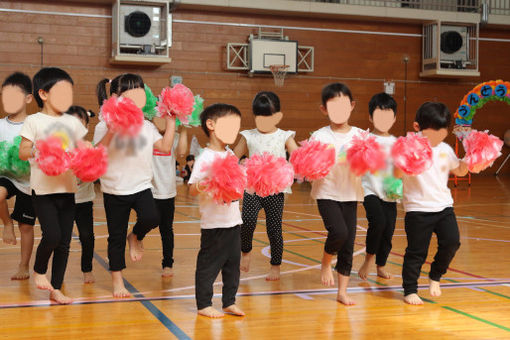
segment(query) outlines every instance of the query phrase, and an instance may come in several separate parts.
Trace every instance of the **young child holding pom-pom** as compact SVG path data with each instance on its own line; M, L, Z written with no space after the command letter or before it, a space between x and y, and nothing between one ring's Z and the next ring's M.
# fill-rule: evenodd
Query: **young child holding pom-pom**
M34 236L35 213L30 195L30 174L18 174L8 171L0 176L0 219L4 222L3 239L4 243L13 245L17 244L13 221L18 221L21 240L21 258L17 272L10 279L15 280L24 280L29 278L29 264L33 248ZM8 116L0 120L0 140L4 143L12 144L14 139L18 136L27 116L26 107L32 100L32 81L28 76L20 72L16 72L7 77L2 85L2 102L4 110ZM13 213L9 215L7 200L15 195L16 197ZM8 152L2 155L8 163ZM6 168L11 168L7 164ZM15 157L19 157L16 153Z
M243 316L244 312L235 305L235 298L239 284L241 248L240 230L242 221L238 200L227 204L217 202L211 194L207 184L212 182L208 176L209 168L213 167L215 162L225 160L235 159L230 166L238 167L236 158L231 150L226 149L227 145L234 143L240 129L241 113L236 107L226 104L213 104L205 109L201 115L201 127L211 141L196 160L189 182L189 191L192 196L200 195L201 231L201 243L197 261L195 280L195 290L198 314L213 318L221 317L225 315L212 307L213 284L220 271L222 272L223 289L222 293L223 311L234 315ZM234 182L239 182L238 178L229 177L229 175L239 171L218 168L219 171L223 170L223 179L216 178L217 181L223 181L226 186L234 186ZM238 188L239 199L245 188Z
M283 116L280 107L280 100L274 92L259 92L253 100L252 107L256 125L255 129L241 131L241 138L234 150L237 157L241 157L248 152L250 157L256 155L261 155L265 152L280 158L286 158L286 149L290 154L298 147L294 139L296 132L282 130L277 127ZM281 192L263 198L255 193L244 192L242 213L243 225L241 229L242 251L241 270L248 272L250 263L253 236L256 226L259 211L263 208L266 216L266 229L271 249L270 270L266 279L270 281L279 280L280 276L280 267L282 260L283 248L282 225L282 218L284 205L285 193L291 193L291 188L287 187ZM264 176L270 176L275 174L268 173Z
M37 160L43 158L36 146L39 142L51 138L60 140L59 147L67 151L73 149L77 143L83 143L86 147L91 147L90 143L84 142L83 137L87 134L87 130L77 118L63 113L71 106L73 98L73 82L69 74L58 68L43 68L33 77L33 93L41 112L28 116L25 121L20 133L22 140L20 145L19 158L23 160L31 159L31 170L30 183L34 207L41 226L42 238L38 247L34 267L34 277L37 288L50 291L50 298L61 305L71 303L72 299L64 295L61 290L68 259L75 211L75 193L77 189L76 178L72 171L68 169L59 175L53 176L46 175L40 167ZM46 275L49 259L53 255L51 284L47 279ZM33 156L37 156L34 162Z
M119 298L127 297L131 294L125 287L121 271L126 268L125 259L126 240L129 246L129 251L132 261L139 261L143 254L143 246L142 241L147 234L158 225L159 221L157 208L151 191L153 174L152 160L154 148L164 153L170 153L173 144L175 129L175 119L169 116L165 117L167 129L163 137L152 123L144 119L142 109L146 103L146 96L143 79L137 74L124 73L111 80L105 79L99 82L97 89L98 100L100 105L107 99L106 84L110 83L110 100L116 98L124 103L126 111L118 110L110 113L117 121L114 127L103 120L95 126L94 141L96 145L102 144L107 148L109 165L106 173L100 179L103 196L109 236L108 241L108 254L110 270L112 275L113 296ZM137 122L140 114L143 118L137 134L132 131L122 131L124 125L122 121L124 113L126 118ZM131 233L127 236L129 218L131 209L135 209L137 216L137 221Z
M346 159L346 152L354 136L364 132L360 129L349 125L348 121L355 106L350 89L346 85L339 83L333 83L324 87L322 91L322 104L319 110L329 118L331 124L314 132L310 139L333 145L337 156L337 161L326 177L312 182L311 197L317 200L318 208L328 233L324 249L321 268L321 275L322 283L327 286L333 286L335 282L331 267L332 258L337 254L337 263L335 268L338 273L338 291L337 300L346 305L351 305L355 303L347 294L347 288L352 267L354 243L356 231L357 202L363 201L363 191L361 183L361 178L352 173Z
M390 251L392 247L392 239L395 227L397 213L396 200L390 193L386 192L384 185L387 178L393 176L393 166L390 155L392 147L396 140L389 132L396 119L397 104L391 96L385 93L380 93L373 96L369 103L369 120L374 126L373 134L377 141L384 149L386 157L386 167L374 174L366 173L362 178L362 184L365 194L363 205L365 209L368 222L368 227L366 239L366 256L362 266L357 273L361 279L366 280L369 272L369 267L373 262L375 257L377 268L377 276L387 279L392 277L384 268Z
M451 119L451 115L447 107L443 103L426 102L417 111L413 128L429 140L433 154L431 167L418 175L407 175L395 165L395 176L403 178L403 205L406 212L405 219L405 228L408 244L405 254L402 272L404 293L404 301L409 304L420 305L424 303L417 294L418 282L422 265L426 259L432 234L436 233L438 241L438 249L434 258L429 275L429 291L432 296L441 296L440 277L446 273L447 269L460 245L459 231L453 207L453 199L447 185L450 172L458 176L465 176L468 171L467 165L458 159L451 147L442 141L446 138Z

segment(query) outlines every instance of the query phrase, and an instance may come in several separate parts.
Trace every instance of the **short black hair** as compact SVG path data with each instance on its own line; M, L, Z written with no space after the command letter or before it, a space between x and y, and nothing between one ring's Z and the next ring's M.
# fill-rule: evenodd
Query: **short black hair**
M195 160L195 156L191 154L189 155L187 155L186 158L186 162L190 161Z
M266 91L261 92L257 93L253 101L252 106L252 111L255 116L270 116L275 113L280 111L280 101L278 96L274 92Z
M17 86L22 89L25 93L27 95L32 94L32 82L29 76L21 72L15 72L7 77L2 84L2 88L9 85L13 86Z
M108 98L106 88L106 84L110 82L110 96L114 94L121 95L125 92L129 90L139 88L143 89L145 88L143 79L140 75L132 73L124 73L112 79L105 78L99 82L96 88L96 92L99 106L101 106L106 99Z
M87 110L80 106L74 105L69 108L66 112L68 114L77 116L81 119L85 120L85 121L88 125L90 118L95 116L94 112L90 110Z
M439 130L443 128L448 128L450 124L451 120L451 114L449 110L445 104L438 102L426 102L421 105L416 114L415 121L419 124L420 130L422 130L430 128L435 130Z
M73 81L70 75L65 71L59 68L53 67L48 67L40 69L34 76L33 81L33 94L36 101L39 107L42 108L44 103L40 97L38 92L41 90L48 92L57 82L62 81L67 81L73 85L74 85Z
M229 115L236 115L241 117L241 112L235 106L228 104L221 103L217 103L209 106L205 108L203 112L200 114L201 126L205 134L210 138L210 132L206 124L208 119L215 120L222 117Z
M393 97L389 95L386 93L382 92L374 95L369 102L369 113L370 117L373 117L373 112L377 109L385 110L389 109L393 111L395 116L396 116L397 108L397 104Z
M348 96L351 102L353 101L352 93L351 92L347 85L346 85L342 83L335 82L337 83L332 83L327 85L323 88L321 94L322 104L325 108L327 103L330 99L337 97L339 97L342 95Z

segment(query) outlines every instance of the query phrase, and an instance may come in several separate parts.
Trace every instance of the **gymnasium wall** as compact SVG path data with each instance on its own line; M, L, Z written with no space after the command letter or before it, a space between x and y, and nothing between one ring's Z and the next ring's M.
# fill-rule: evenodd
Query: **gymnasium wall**
M68 71L75 81L75 103L98 112L98 105L94 94L97 82L104 77L112 77L123 72L137 72L156 91L169 84L170 75L181 75L185 84L205 99L206 103L225 102L238 106L243 114L242 128L253 128L254 122L250 110L252 97L260 90L274 90L281 98L284 117L280 128L297 130L297 140L303 140L313 131L327 124L327 119L319 113L321 87L330 82L339 81L349 84L357 103L350 123L364 129L369 127L367 105L372 95L383 90L383 80L396 81L395 98L399 106L397 123L391 132L398 136L411 129L415 111L423 101L434 100L445 102L453 113L464 95L479 82L494 79L510 80L510 29L481 28L480 37L494 39L480 41L480 77L457 80L423 79L419 77L421 66L421 37L412 36L421 33L421 24L391 23L315 18L289 17L252 14L208 12L177 9L174 14L172 60L170 64L159 67L134 67L109 65L111 38L111 18L0 12L0 79L17 70L33 75L40 68L41 50L35 39L40 36L44 38L44 65L61 67ZM225 25L220 23L239 23L257 25L279 25L300 28L325 28L357 31L361 33L327 32L314 30L286 29L284 33L301 44L315 47L315 72L303 74L287 77L284 88L275 88L272 78L266 76L249 78L245 73L226 71L226 43L231 42L246 42L249 34L257 32L255 28ZM110 16L110 5L30 1L0 1L0 8L12 8L35 11L50 11ZM503 103L489 103L475 115L473 127L481 130L488 129L500 138L509 127L510 107ZM409 57L407 81L407 104L404 105L405 54ZM195 127L191 134L196 134L201 144L205 144L205 135ZM28 112L35 112L38 108L32 103ZM451 135L447 140L452 146L455 140ZM510 165L502 172L510 175ZM397 33L396 35L378 34L385 32ZM201 24L197 21L219 24ZM495 167L487 172L494 173Z

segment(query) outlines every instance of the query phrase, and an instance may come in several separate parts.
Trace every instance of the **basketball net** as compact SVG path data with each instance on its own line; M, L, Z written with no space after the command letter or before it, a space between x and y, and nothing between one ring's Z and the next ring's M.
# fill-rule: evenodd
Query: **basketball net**
M276 87L283 87L286 74L289 67L288 65L271 65L270 68L274 78L274 82Z

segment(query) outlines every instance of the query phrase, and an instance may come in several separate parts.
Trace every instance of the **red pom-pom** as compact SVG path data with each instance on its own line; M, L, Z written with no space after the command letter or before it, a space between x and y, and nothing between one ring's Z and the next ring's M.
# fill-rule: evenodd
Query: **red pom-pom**
M347 151L346 156L348 162L351 170L356 176L362 176L368 171L373 173L386 167L386 155L383 148L376 140L375 136L371 135L367 132L362 132L361 134L355 135L352 139L351 145Z
M393 158L394 164L404 172L409 175L418 175L427 170L432 164L432 149L427 138L414 133L408 133L406 137L399 137L393 146L391 153Z
M204 166L204 170L202 170L207 172L206 179L201 183L206 187L205 191L209 193L218 204L228 204L233 201L241 199L244 193L246 187L247 181L245 169L238 163L238 158L234 155L229 153L226 157L217 156L210 164Z
M71 152L71 168L76 176L78 178L84 182L93 182L106 173L108 164L108 160L106 148L102 145L93 148L88 148L83 145L80 145Z
M492 165L492 164L501 154L501 150L503 145L503 141L494 135L489 135L488 132L484 132L473 130L463 141L463 145L466 153L464 159L470 172L477 173Z
M295 176L298 181L302 181L305 179L309 181L317 180L326 177L336 161L336 155L335 148L325 143L318 141L310 140L312 141L304 141L300 143L301 145L297 150L293 151L290 157L290 162L294 168Z
M131 99L123 97L118 97L114 96L104 101L101 110L101 116L110 130L115 133L128 136L136 136L140 131L143 125L144 117L142 110L136 106L136 105Z
M164 88L161 93L157 105L157 109L162 117L166 115L178 118L183 125L188 123L189 118L193 111L195 100L193 93L189 88L181 84L176 84L173 88L168 87Z
M35 160L42 171L49 176L57 176L69 169L71 159L70 157L63 148L61 139L54 136L50 136L47 138L36 141L36 155Z
M247 192L254 193L261 197L265 197L279 193L292 184L294 177L294 171L292 165L288 163L284 157L277 157L269 153L265 152L262 155L256 154L250 157L244 164L246 168L247 180Z

